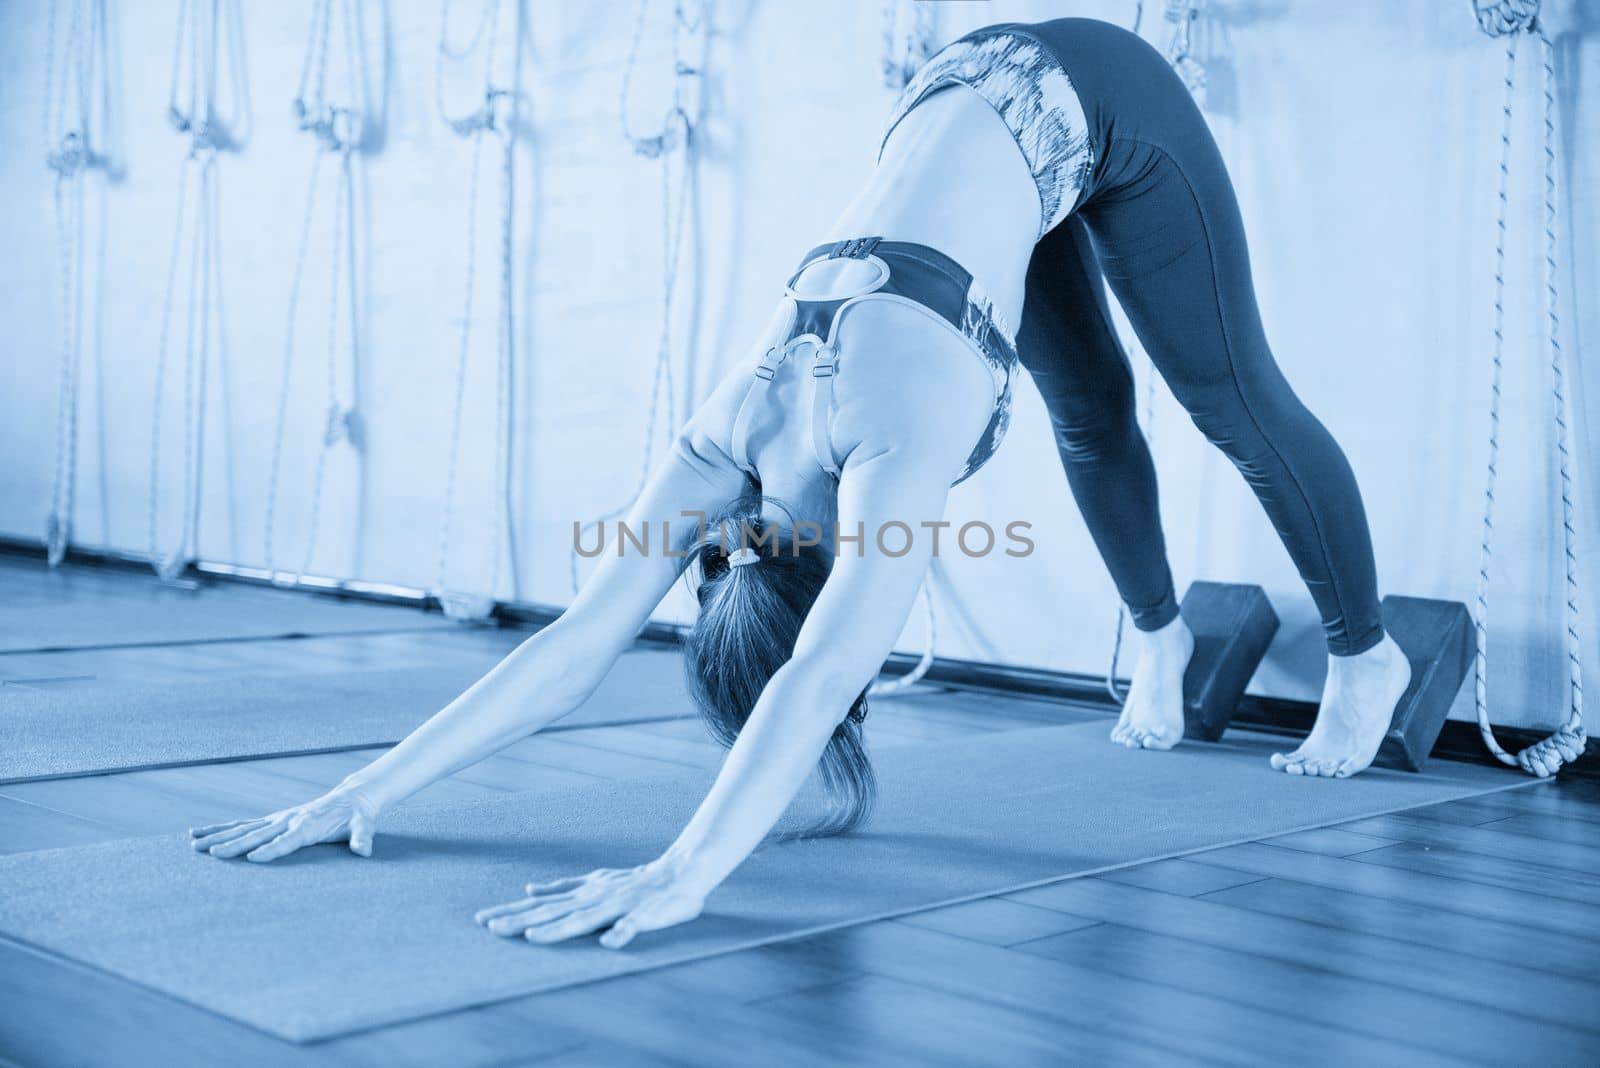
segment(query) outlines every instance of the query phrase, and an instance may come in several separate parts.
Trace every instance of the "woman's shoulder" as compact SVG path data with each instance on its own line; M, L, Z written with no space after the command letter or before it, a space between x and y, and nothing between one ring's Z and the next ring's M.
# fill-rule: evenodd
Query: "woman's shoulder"
M832 426L835 449L842 455L854 447L916 449L960 467L988 426L994 406L994 382L987 365L967 340L919 307L894 299L867 299L851 308L839 328L839 355Z

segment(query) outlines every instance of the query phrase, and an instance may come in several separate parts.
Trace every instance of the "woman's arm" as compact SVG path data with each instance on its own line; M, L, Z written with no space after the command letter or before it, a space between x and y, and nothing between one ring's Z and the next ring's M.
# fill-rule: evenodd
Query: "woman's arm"
M698 915L706 896L762 842L816 765L832 733L892 649L913 604L932 553L931 532L920 524L941 518L952 468L946 456L916 447L879 450L864 458L854 449L842 473L839 495L840 530L848 537L861 529L862 542L843 542L833 570L801 630L792 658L768 683L707 796L688 825L661 858L640 868L603 872L528 889L528 898L478 914L496 932L548 943L611 926L601 943L617 949L639 933L683 922ZM874 533L893 523L904 523L915 533L910 550L897 558L879 550ZM890 551L899 551L901 534L892 527L885 541Z
M663 523L670 529L674 552L680 554L699 532L697 516L717 510L744 490L745 478L719 445L722 407L717 394L679 438L626 518L632 531L650 530L648 553L607 551L577 597L559 619L530 637L469 689L391 749L316 800L258 819L193 829L194 847L220 857L246 856L253 861L269 861L313 843L348 840L352 852L370 856L373 827L380 812L431 783L480 760L576 709L587 699L680 574L687 559L666 552L662 542Z

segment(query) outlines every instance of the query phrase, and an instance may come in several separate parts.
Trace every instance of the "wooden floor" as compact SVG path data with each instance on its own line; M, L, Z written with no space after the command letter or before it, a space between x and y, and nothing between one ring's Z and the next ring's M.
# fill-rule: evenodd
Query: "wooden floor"
M798 941L440 1016L314 1045L296 1046L124 981L0 940L0 1059L19 1065L377 1065L906 1064L1600 1064L1600 785L1574 779L1206 852ZM253 815L310 797L374 755L364 751L235 762L0 786L0 853L49 849ZM439 644L439 635L399 634L0 656L0 684L42 686L105 685L323 665L404 663ZM695 721L577 730L524 742L423 794L436 800L480 797L530 784L631 779L717 758ZM878 747L1101 716L1055 703L965 694L912 714L876 707L869 728ZM505 635L443 639L505 643Z

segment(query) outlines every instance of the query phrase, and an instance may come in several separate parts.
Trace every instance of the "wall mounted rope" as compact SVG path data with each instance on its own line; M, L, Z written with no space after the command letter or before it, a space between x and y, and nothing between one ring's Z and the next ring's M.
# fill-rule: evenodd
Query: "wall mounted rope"
M309 569L316 546L329 453L343 442L359 455L363 442L354 393L359 363L359 276L355 241L356 195L352 158L366 138L365 82L358 11L353 0L315 0L302 70L290 110L299 128L314 138L312 162L289 292L281 375L270 464L263 539L266 567L276 583L297 584ZM302 283L314 221L322 158L326 154L336 155L338 163L329 248L328 323L326 342L326 400L318 431L319 442L309 492L310 501L304 552L295 571L279 572L275 549L276 514L283 461ZM329 95L327 72L336 37L342 45L343 90ZM340 299L348 300L345 328L341 338ZM347 388L350 400L341 399Z
M700 107L709 33L707 4L701 0L692 18L683 0L673 2L671 35L673 90L660 127L653 133L637 134L629 118L631 90L651 0L640 0L620 87L619 120L623 137L638 157L659 161L661 183L662 251L660 316L641 466L634 486L624 501L582 526L569 553L569 581L574 594L579 587L577 544L583 533L624 516L641 495L654 468L655 451L662 424L663 398L666 410L665 427L669 434L678 430L673 368L672 323L684 240L695 232L687 226L689 195L698 161L694 133ZM671 163L674 156L680 157L679 177L674 187Z
M937 51L937 10L933 4L911 0L886 0L882 13L883 37L881 70L885 86L896 90L903 89L922 65Z
M1474 679L1475 708L1481 736L1497 760L1543 778L1552 775L1583 753L1587 737L1582 717L1582 664L1579 628L1575 507L1566 411L1564 354L1559 341L1557 270L1557 206L1554 107L1554 47L1538 21L1538 0L1473 0L1478 26L1489 36L1506 39L1496 233L1491 394L1489 409L1489 448L1474 618L1476 643ZM1533 36L1540 42L1542 62L1544 185L1544 278L1547 342L1552 379L1552 402L1563 533L1565 637L1569 705L1566 723L1546 738L1513 755L1504 750L1495 738L1489 718L1487 691L1489 566L1492 558L1504 353L1505 254L1518 43L1523 36Z
M460 332L455 364L445 492L438 534L437 578L432 593L448 618L467 624L491 619L510 527L510 383L514 353L513 311L514 151L517 138L516 61L521 39L520 4L511 4L512 13L503 19L500 0L485 0L473 33L464 46L452 46L449 35L451 0L442 0L435 83L436 108L454 135L472 142L467 198L465 279ZM483 141L492 134L500 147L501 189L498 259L499 279L495 346L494 517L488 581L482 593L452 587L449 569L466 386L472 338L476 273L479 190ZM447 64L466 63L481 54L483 72L477 106L469 112L454 112L446 103L445 72ZM509 77L496 68L502 21L512 21L512 54Z
M148 497L148 548L150 562L162 581L177 581L198 552L197 546L205 423L206 376L214 336L221 337L220 218L218 154L242 145L247 114L238 30L227 13L236 10L218 0L181 0L179 10L166 116L175 131L187 139L187 152L180 165L175 222L157 342ZM164 548L161 527L162 423L174 307L178 302L180 273L184 280L183 458L180 524L177 537ZM221 67L225 54L231 79L229 109L220 108ZM192 207L189 202L190 176L198 188ZM185 221L191 223L187 258L184 239Z
M1192 28L1203 6L1203 0L1165 0L1164 17L1171 28L1166 54L1169 61L1199 105L1205 107L1207 94L1207 76L1205 68L1192 52ZM1136 25L1142 14L1142 7L1136 14Z
M60 565L72 538L78 461L80 404L85 312L85 183L91 170L99 170L111 181L121 177L120 165L112 154L110 62L105 0L56 0L51 4L45 67L44 139L47 165L53 174L52 197L60 278L59 311L61 338L56 440L50 505L43 539L50 568Z

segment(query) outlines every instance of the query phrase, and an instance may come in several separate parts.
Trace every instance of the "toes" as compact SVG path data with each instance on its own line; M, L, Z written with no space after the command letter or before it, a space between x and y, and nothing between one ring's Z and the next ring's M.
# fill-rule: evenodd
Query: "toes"
M1181 737L1165 732L1153 732L1146 735L1142 741L1143 748L1157 750L1169 750L1175 746Z
M1270 758L1270 765L1274 770L1283 771L1287 771L1292 764L1297 763L1299 758L1292 755L1287 755L1279 753L1273 753Z

